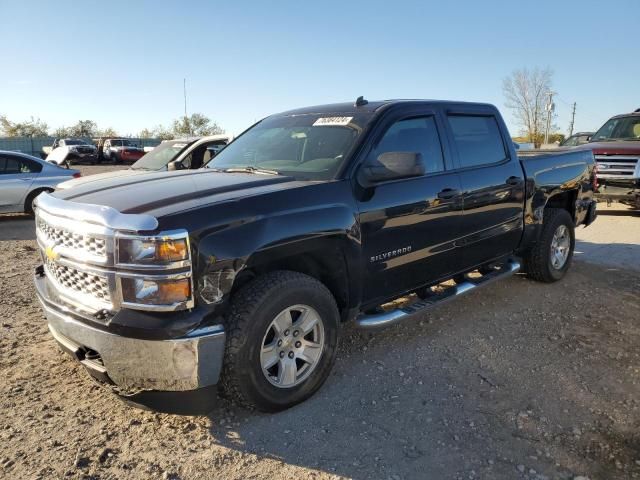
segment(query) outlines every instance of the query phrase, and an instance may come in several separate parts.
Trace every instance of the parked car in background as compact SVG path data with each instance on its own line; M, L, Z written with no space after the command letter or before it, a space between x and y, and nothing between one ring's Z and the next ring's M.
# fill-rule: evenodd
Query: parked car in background
M596 197L608 202L615 201L640 209L640 108L631 113L617 115L608 120L591 138L589 143L576 147L578 149L592 150L597 163L598 185Z
M54 190L57 184L71 178L76 178L81 176L79 171L60 167L30 155L14 152L0 151L0 213L17 212L31 213L33 209L33 201L37 195L43 192L50 192Z
M56 139L51 147L43 147L43 154L46 154L45 159L49 162L58 165L63 165L67 166L79 161L83 162L94 163L97 159L97 147L88 140L76 138L67 138L63 139Z
M164 141L141 158L128 169L119 171L102 173L68 181L58 185L58 189L65 189L98 181L106 178L127 177L151 171L159 171L193 169L200 168L212 160L218 152L234 139L232 135L223 134L217 135Z
M113 163L130 162L134 162L140 159L146 152L130 139L124 138L103 137L95 140L98 146L98 161L112 161Z
M590 139L594 132L579 132L572 135L559 144L560 147L572 147L580 145L587 143Z
M313 395L329 376L337 353L341 323L350 321L363 330L394 324L523 269L534 281L558 282L570 268L577 225L589 225L595 218L593 154L585 150L518 159L505 124L497 109L488 104L410 100L368 102L360 97L356 102L308 107L266 117L236 139L203 169L143 174L133 178L105 178L95 183L38 197L35 226L44 263L33 272L37 293L54 339L95 377L129 400L164 409L211 409L219 385L241 404L267 411L287 409ZM83 241L57 245L58 228L73 238L81 232Z

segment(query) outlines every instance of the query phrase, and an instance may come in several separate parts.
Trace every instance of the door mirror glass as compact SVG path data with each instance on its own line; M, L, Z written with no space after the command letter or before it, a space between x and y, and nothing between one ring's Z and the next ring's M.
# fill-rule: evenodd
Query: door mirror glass
M413 152L386 152L381 154L376 158L365 163L358 172L358 180L361 185L366 187L382 182L425 175L426 170L421 153Z
M168 171L172 171L184 169L182 162L175 160L176 161L169 162L167 165L167 169Z

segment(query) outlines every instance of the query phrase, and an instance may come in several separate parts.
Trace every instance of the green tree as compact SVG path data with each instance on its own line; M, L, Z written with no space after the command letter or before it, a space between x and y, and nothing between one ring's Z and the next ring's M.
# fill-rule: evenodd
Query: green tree
M116 137L119 135L118 134L113 128L109 127L105 129L99 129L95 131L95 136L100 137Z
M3 115L0 118L0 129L4 136L13 137L29 136L40 137L48 136L48 125L38 118L30 117L30 120L23 122L13 122Z
M176 137L185 136L204 136L224 133L224 130L215 122L204 115L199 113L195 113L187 117L181 117L173 121L172 131Z
M149 129L145 128L139 132L138 135L139 138L143 138L144 139L153 137L153 131Z
M170 140L175 138L175 134L171 131L162 125L157 125L152 131L152 137L157 138L163 140Z
M98 133L97 126L96 122L89 120L79 120L76 124L68 128L69 136L75 137L88 138L94 137Z

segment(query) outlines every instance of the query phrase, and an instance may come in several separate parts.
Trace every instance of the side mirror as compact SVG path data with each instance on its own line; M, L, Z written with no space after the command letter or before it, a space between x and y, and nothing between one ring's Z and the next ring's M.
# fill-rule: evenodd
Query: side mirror
M377 183L393 180L424 175L426 171L422 156L422 154L414 152L388 152L380 155L375 159L368 160L358 171L358 180L361 185L365 187L371 186Z
M521 148L519 144L515 142L513 142L514 149L517 151L518 150Z
M183 166L181 162L176 160L173 161L168 163L167 166L167 170L170 171L174 171L183 169Z

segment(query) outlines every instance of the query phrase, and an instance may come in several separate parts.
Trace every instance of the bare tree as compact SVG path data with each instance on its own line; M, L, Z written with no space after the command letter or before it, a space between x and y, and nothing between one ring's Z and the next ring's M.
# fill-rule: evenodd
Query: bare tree
M503 91L505 98L505 104L507 108L511 109L516 120L523 130L529 141L534 143L537 148L541 144L546 115L545 106L547 94L551 89L553 72L548 68L541 69L537 67L531 70L527 68L516 70L508 77L503 80Z

